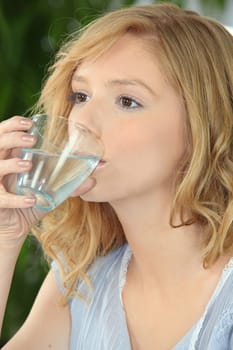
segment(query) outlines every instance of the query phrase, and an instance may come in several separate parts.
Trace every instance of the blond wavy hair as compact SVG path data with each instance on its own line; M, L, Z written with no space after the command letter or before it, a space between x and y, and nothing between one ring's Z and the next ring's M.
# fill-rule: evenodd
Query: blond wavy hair
M232 254L233 246L233 76L233 38L222 25L213 20L199 15L191 11L186 11L170 4L158 4L160 5L135 6L114 11L99 18L78 32L73 34L63 45L57 55L54 63L49 70L49 75L44 85L37 109L53 116L62 115L68 118L72 106L68 98L71 92L71 82L72 76L80 62L90 57L97 58L105 52L121 37L127 32L144 40L151 51L159 61L166 77L178 92L185 106L187 115L186 126L188 144L186 154L180 165L176 182L176 191L170 222L173 227L176 212L180 213L180 225L188 225L194 222L202 225L206 232L203 254L203 264L207 267L214 263L221 255ZM71 297L75 292L77 280L83 279L90 285L86 272L96 256L103 255L125 243L126 239L121 224L109 203L96 203L86 202L79 198L70 198L49 214L38 227L34 228L34 232L40 241L46 254L58 263L63 282L67 291L66 298ZM190 212L190 218L186 220L183 213Z

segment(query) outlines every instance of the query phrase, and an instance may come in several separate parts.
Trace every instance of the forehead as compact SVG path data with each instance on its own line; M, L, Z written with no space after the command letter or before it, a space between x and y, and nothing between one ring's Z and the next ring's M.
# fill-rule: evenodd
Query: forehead
M86 76L100 76L110 75L111 77L133 79L141 79L148 80L152 83L159 80L161 85L166 80L162 70L161 64L157 55L156 54L156 49L151 49L149 41L142 38L138 38L134 35L130 34L126 34L116 41L111 48L106 51L100 56L96 58L91 57L83 60L78 66L75 72L75 77Z

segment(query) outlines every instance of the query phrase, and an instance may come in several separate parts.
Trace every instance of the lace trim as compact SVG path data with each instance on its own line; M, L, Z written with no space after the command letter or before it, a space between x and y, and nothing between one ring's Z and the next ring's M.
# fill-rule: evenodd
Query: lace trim
M130 261L132 256L132 252L130 247L131 246L127 245L126 249L123 255L120 269L119 280L119 286L120 300L122 308L124 309L124 307L122 297L122 292L126 282L126 278L128 267Z
M193 332L188 350L197 350L196 347L197 342L199 338L200 332L202 329L205 318L210 307L216 299L233 270L233 258L231 258L227 264L225 266L222 272L220 279L214 292L208 303L202 316L198 322Z
M225 266L223 270L219 281L212 296L209 301L202 316L199 320L195 328L191 337L191 340L189 345L188 350L197 350L196 347L197 342L199 338L200 331L202 330L202 327L208 311L210 307L216 299L233 270L233 258L231 258L227 264ZM126 282L126 278L128 267L130 261L132 256L132 252L130 247L128 244L127 247L123 255L121 265L119 277L119 286L120 300L123 310L124 308L122 297L122 292Z

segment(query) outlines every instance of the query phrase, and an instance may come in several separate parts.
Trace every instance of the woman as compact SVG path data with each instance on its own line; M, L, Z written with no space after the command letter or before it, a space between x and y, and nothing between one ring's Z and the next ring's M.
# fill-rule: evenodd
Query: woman
M44 282L30 314L22 328L3 349L9 350L28 349L116 350L141 349L179 350L196 349L230 349L232 345L233 311L232 285L233 281L233 228L232 223L233 201L233 38L220 24L189 11L184 11L172 5L152 5L119 10L106 15L91 24L62 47L45 85L37 108L55 117L61 115L84 124L101 137L106 150L104 159L88 180L61 206L44 218L40 225L34 227L34 232L41 242L45 252L53 261L51 270ZM0 124L1 174L1 273L2 278L0 297L2 318L15 263L22 244L31 226L41 219L43 214L33 209L34 199L10 194L7 185L7 174L25 171L32 164L20 161L11 154L10 150L16 147L30 147L35 140L25 138L25 132L30 126L30 121L22 117L14 117ZM61 299L67 302L61 307Z

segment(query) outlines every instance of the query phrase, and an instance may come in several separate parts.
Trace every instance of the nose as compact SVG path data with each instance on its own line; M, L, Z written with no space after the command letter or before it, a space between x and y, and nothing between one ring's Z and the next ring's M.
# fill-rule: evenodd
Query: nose
M73 122L81 124L95 134L100 138L101 138L101 132L102 128L101 117L100 113L99 108L93 106L93 104L89 103L80 108L76 106L73 107L69 116L69 119Z

